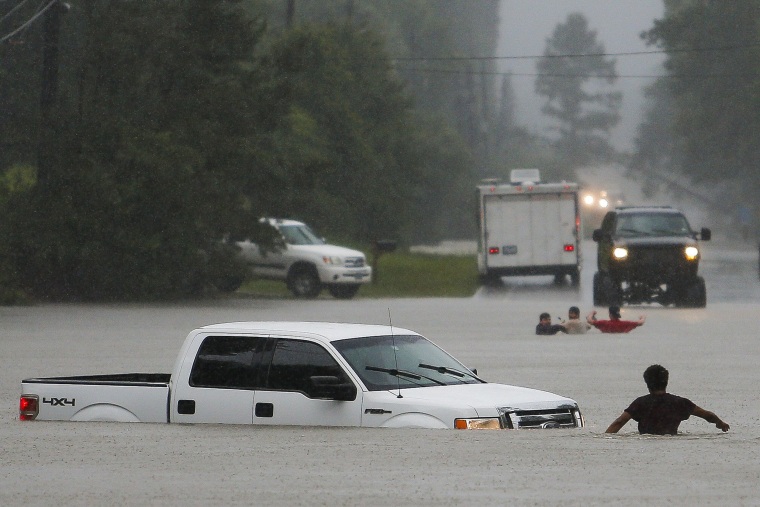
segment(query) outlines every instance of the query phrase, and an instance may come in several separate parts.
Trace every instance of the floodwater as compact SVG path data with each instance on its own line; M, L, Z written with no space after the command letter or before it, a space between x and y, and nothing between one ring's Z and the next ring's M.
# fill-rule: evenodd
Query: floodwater
M623 319L647 314L647 324L626 335L535 336L532 332L542 310L561 317L575 303L585 313L591 310L590 279L594 261L587 256L580 289L553 286L550 278L507 280L503 287L484 289L472 298L338 301L324 297L314 301L229 299L187 304L147 305L47 305L0 308L0 399L0 504L43 505L520 505L760 505L760 348L758 341L760 298L757 252L750 249L721 249L713 244L706 252L702 270L708 285L707 309L668 309L657 306L624 307ZM439 344L490 381L522 385L552 391L579 401L587 427L574 430L480 431L95 423L22 422L16 418L20 380L27 377L140 371L169 372L185 335L195 327L211 323L244 320L330 320L386 324L390 310L394 326L413 328ZM676 437L639 436L632 421L617 435L604 435L604 430L634 398L646 392L641 373L651 363L664 364L672 373L669 390L715 412L732 426L727 434L696 417L684 422Z

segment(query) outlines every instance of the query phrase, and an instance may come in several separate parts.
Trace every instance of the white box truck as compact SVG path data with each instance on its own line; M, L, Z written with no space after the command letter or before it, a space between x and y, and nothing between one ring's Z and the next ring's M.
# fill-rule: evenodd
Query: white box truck
M579 285L581 264L580 243L582 239L579 200L579 188L577 183L541 183L539 170L534 169L512 170L510 183L501 183L495 180L488 180L477 186L479 229L478 254L478 267L481 278L485 281L497 281L503 276L554 275L556 283L561 283L568 275L573 285Z

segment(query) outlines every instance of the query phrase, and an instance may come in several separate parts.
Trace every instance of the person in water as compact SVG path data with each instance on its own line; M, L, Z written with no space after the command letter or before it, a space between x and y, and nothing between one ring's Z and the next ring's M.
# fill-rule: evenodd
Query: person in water
M698 406L688 399L671 394L666 392L669 374L668 370L659 364L655 364L648 367L644 372L643 376L650 394L636 398L607 429L605 433L616 433L631 419L638 421L638 430L640 434L668 435L676 435L681 421L688 419L692 414L714 424L725 433L730 429L729 425L712 412L706 410Z
M597 320L596 315L596 310L592 311L587 317L588 324L597 328L603 333L627 333L636 328L643 325L646 319L645 315L641 315L637 321L621 320L620 306L610 306L608 311L609 313L609 320Z

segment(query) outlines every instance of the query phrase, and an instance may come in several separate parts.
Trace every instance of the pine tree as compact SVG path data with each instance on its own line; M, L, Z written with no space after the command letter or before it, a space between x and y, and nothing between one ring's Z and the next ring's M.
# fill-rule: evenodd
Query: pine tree
M610 130L620 121L619 112L623 94L604 88L603 81L610 85L616 81L615 60L604 56L604 45L596 41L596 31L590 30L586 18L580 13L569 14L565 23L558 24L547 44L543 58L537 62L538 77L535 84L535 91L546 99L542 112L556 121L557 140L556 145L558 157L575 167L608 159L613 151L608 139Z

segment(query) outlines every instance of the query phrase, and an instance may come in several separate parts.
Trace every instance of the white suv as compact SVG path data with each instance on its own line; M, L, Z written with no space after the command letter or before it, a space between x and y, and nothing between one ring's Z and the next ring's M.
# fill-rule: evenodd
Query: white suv
M371 282L372 270L362 252L338 246L327 244L304 223L293 220L273 218L263 218L260 222L271 225L279 234L274 245L268 248L262 248L248 240L236 243L241 249L240 255L256 277L285 281L289 290L297 297L316 298L325 285L332 296L342 299L350 299L355 295L362 284Z

